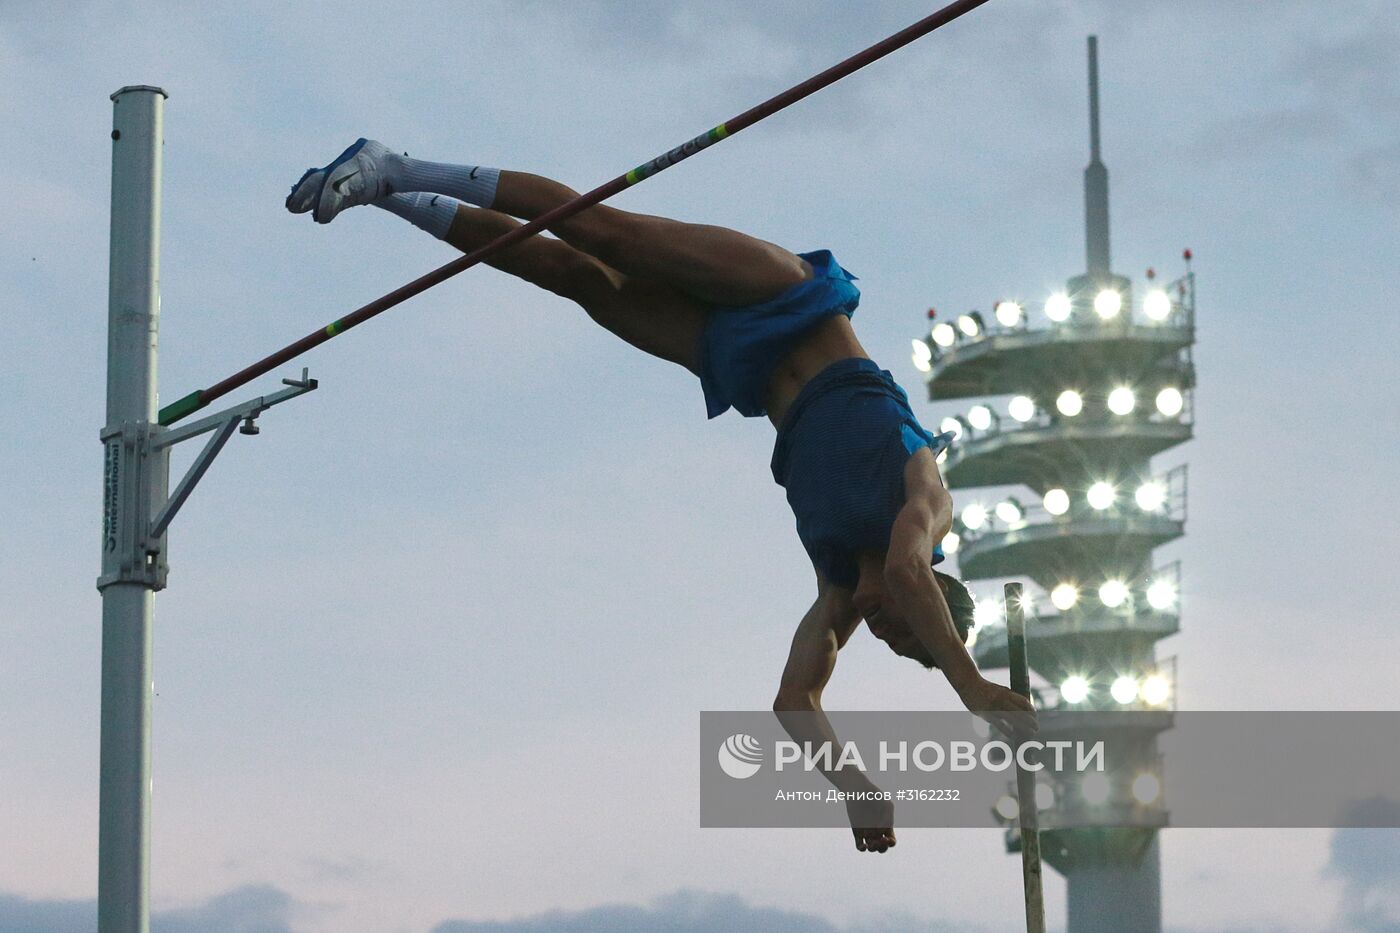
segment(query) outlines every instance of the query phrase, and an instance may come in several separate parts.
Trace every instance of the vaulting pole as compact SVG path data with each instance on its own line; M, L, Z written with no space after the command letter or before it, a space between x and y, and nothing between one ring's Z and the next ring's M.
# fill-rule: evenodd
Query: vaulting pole
M1017 789L1027 933L1044 933L1045 927L1042 880L1042 868L1034 776L1033 772L1017 766ZM1004 588L1007 622L1011 686L1012 690L1027 699L1031 699L1025 632L1024 607L1022 601L1022 584L1009 582Z
M489 257L654 175L692 155L743 130L922 37L983 4L989 0L958 0L890 37L637 168L538 217L491 242L395 290L295 342L210 387L188 394L160 411L160 424L171 425L225 394L274 369L347 330L489 258Z

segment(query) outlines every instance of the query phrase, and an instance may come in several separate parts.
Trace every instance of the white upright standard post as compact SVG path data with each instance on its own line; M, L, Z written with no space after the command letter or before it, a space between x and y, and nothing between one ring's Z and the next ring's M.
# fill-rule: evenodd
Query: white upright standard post
M165 478L146 468L147 439L156 420L161 158L164 91L151 86L128 86L110 96L114 103L110 252L106 423L101 435L104 445L104 504L101 577L102 637L98 907L99 933L147 933L149 926L150 742L153 593L164 585L164 561L159 542L148 540L151 506Z

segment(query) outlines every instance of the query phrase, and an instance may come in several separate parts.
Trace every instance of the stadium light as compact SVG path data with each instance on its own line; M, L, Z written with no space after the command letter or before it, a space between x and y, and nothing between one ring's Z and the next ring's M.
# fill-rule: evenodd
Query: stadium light
M982 628L998 624L1003 618L1003 607L999 600L991 599L983 601L979 600L975 603L974 614L974 623L977 627Z
M953 326L946 322L940 322L933 327L931 331L931 336L935 344L942 348L949 348L956 342L957 334Z
M912 343L912 357L913 365L921 372L931 372L932 350L924 340L914 339Z
M1085 800L1092 805L1101 805L1107 801L1110 795L1110 784L1107 776L1100 772L1092 772L1085 776L1081 786L1081 790Z
M971 530L978 530L986 524L988 517L987 509L979 503L972 503L963 509L961 517L964 526Z
M1093 484L1087 492L1087 499L1091 507L1099 511L1107 510L1114 505L1117 497L1115 486L1105 481L1101 481Z
M994 313L998 321L1003 327L1010 328L1014 327L1022 321L1023 307L1015 301L1001 301L996 304Z
M1137 505L1143 512L1156 512L1161 510L1167 501L1167 490L1164 484L1156 481L1148 481L1139 486L1134 496Z
M1158 579L1149 585L1146 592L1147 601L1152 608L1159 611L1165 611L1171 609L1175 604L1178 596L1176 586L1172 581L1165 579Z
M1142 773L1135 778L1132 785L1132 796L1140 803L1144 805L1151 805L1159 799L1161 792L1161 784L1159 779L1151 773Z
M1015 525L1023 521L1025 517L1025 509L1019 501L1013 497L1002 501L995 506L995 513L998 519L1008 525Z
M1061 685L1060 690L1061 697L1068 703L1075 704L1083 702L1089 695L1089 682L1085 677L1078 675L1069 676Z
M1047 300L1044 307L1045 314L1052 322L1061 323L1069 319L1072 309L1072 304L1068 295L1063 293L1056 293Z
M1103 605L1111 609L1118 608L1124 604L1130 595L1130 590L1123 580L1111 579L1104 582L1100 587L1098 592L1099 598Z
M1053 788L1049 785L1044 783L1037 783L1034 794L1037 810L1044 811L1053 808L1055 801L1055 796Z
M1058 411L1066 417L1075 417L1083 410L1083 397L1075 390L1065 390L1057 397L1056 404Z
M981 316L976 312L958 316L957 322L957 326L964 336L971 338L977 338L983 331L983 326Z
M1136 404L1136 397L1134 392L1129 386L1119 386L1111 391L1107 399L1107 406L1114 415L1125 416L1134 412Z
M1062 612L1068 611L1076 605L1079 595L1078 588L1069 582L1062 582L1053 588L1050 598L1053 605Z
M1160 674L1152 674L1143 681L1141 695L1144 702L1153 707L1160 707L1166 703L1170 695L1170 682L1166 677Z
M1043 505L1046 511L1053 516L1061 516L1068 512L1070 505L1070 498L1067 492L1061 488L1055 488L1047 491L1044 496Z
M1108 320L1117 317L1122 308L1122 295L1114 289L1104 289L1095 296L1094 303L1094 309L1101 319Z
M1110 693L1114 701L1122 705L1128 705L1136 701L1139 695L1139 683L1137 679L1129 675L1124 675L1115 679L1110 688Z
M1161 414L1168 417L1174 417L1180 414L1184 407L1184 397L1179 389L1171 386L1161 389L1156 398L1156 407Z
M1152 320L1158 322L1164 321L1169 317L1172 310L1171 301L1165 290L1159 288L1149 291L1144 300L1143 310L1147 317Z
M1035 416L1035 403L1028 397L1021 394L1012 398L1008 405L1008 411L1012 418L1021 423L1029 422Z
M968 411L967 418L969 424L975 429L981 431L986 431L991 428L994 420L994 414L988 406L979 404L974 406Z
M945 556L953 556L958 552L961 542L961 537L955 532L950 531L943 539L941 543L941 547Z
M952 434L955 440L961 438L963 431L963 426L961 421L955 417L949 416L941 420L939 427L940 433Z
M1013 821L1017 819L1019 815L1019 806L1017 800L1013 797L1009 795L1003 795L996 801L995 808L997 814L1005 820L1009 821Z

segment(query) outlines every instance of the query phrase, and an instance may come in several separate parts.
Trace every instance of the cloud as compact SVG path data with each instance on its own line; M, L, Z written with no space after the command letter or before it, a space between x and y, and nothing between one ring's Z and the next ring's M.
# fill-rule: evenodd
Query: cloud
M1352 110L1377 116L1394 116L1400 112L1400 83L1377 79L1394 73L1400 66L1400 32L1391 21L1393 10L1377 12L1371 20L1361 19L1351 32L1335 37L1308 37L1294 53L1285 75L1314 90L1321 96Z
M87 933L96 928L97 917L95 900L32 900L14 895L0 894L0 930L21 930L27 933Z
M153 914L151 925L152 933L292 933L290 916L298 904L288 893L269 885L247 885L214 897L199 906L160 911ZM34 933L89 933L98 925L96 900L34 900L14 895L0 894L0 930Z
M1232 926L1230 927L1212 927L1207 930L1197 927L1167 927L1167 933L1283 933L1278 926Z
M1400 877L1400 831L1385 829L1340 829L1332 836L1330 858L1324 876L1343 879L1344 887L1336 928L1353 933L1400 933L1400 894L1395 881ZM1342 821L1356 825L1393 823L1400 819L1400 802L1381 798L1354 802Z
M1360 190L1371 193L1382 200L1393 203L1400 203L1400 138L1391 143L1361 152L1352 157L1349 166L1351 180Z
M1293 28L1293 45L1267 73L1279 105L1218 118L1198 134L1198 149L1216 159L1235 159L1251 153L1263 153L1279 147L1306 147L1314 151L1332 149L1341 152L1347 182L1359 193L1392 202L1400 197L1400 187L1394 180L1400 165L1400 82L1388 77L1400 73L1400 32L1393 23L1393 9L1388 5L1365 5L1335 29L1306 21Z
M1336 140L1346 132L1346 122L1342 116L1321 104L1310 104L1304 106L1267 110L1221 118L1198 132L1196 139L1196 154L1216 162L1226 163L1283 146L1314 146Z
M221 930L230 933L291 933L290 916L296 906L295 900L288 893L269 885L247 885L214 897L201 906L161 912L152 918L152 933L214 933Z
M917 19L906 2L875 2L855 6L834 0L800 3L795 0L774 0L760 5L741 0L712 0L698 10L691 4L659 5L645 16L637 17L631 0L581 0L568 6L566 15L576 19L576 24L590 31L591 39L624 45L631 51L668 57L705 47L716 37L726 41L737 35L757 35L777 46L800 46L809 53L820 55L849 46L854 37L870 32L873 41ZM562 11L557 3L536 1L529 5L548 10L556 17ZM616 27L625 21L626 31Z
M348 884L361 884L374 880L383 880L398 875L389 867L382 863L355 856L341 858L310 857L302 859L299 864L305 875L315 882L336 882Z
M915 920L905 916L893 916L872 924L838 926L816 915L750 905L737 895L680 891L655 900L648 906L609 905L576 911L553 911L505 921L447 921L435 927L431 933L593 933L598 930L613 933L710 933L721 930L731 933L891 933L915 928L939 933L956 929L972 933L968 926Z
M1280 927L1269 925L1264 926L1239 926L1203 928L1197 927L1167 927L1168 933L1284 933Z

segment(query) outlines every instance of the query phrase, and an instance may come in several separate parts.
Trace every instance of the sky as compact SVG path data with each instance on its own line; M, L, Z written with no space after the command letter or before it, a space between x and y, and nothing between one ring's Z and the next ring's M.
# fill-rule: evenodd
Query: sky
M771 428L730 415L709 423L693 376L630 350L561 299L476 268L304 358L322 388L263 415L260 437L235 437L171 529L169 586L156 600L152 892L157 931L525 933L584 930L1004 931L1019 924L1019 872L994 831L906 831L891 855L858 856L844 832L699 829L695 740L700 709L766 709L813 582L780 490L768 474ZM1180 274L1182 248L1194 250L1199 293L1195 440L1158 463L1190 462L1189 532L1160 556L1184 564L1182 632L1158 649L1178 658L1184 709L1400 709L1395 465L1400 269L1400 27L1387 0L1328 6L1285 0L994 0L963 20L616 199L619 207L733 226L799 250L829 247L862 281L857 333L908 389L925 424L958 410L925 402L908 350L929 306L962 311L1012 293L1034 302L1083 268L1081 171L1087 158L1083 36L1099 34L1116 272ZM453 251L383 212L353 210L324 228L282 209L287 186L364 134L420 157L539 171L584 189L605 181L927 14L918 2L428 2L407 4L11 1L0 6L0 110L10 154L1 227L0 469L10 480L0 582L10 594L0 625L0 930L91 930L95 907L100 602L97 593L112 91L131 83L166 88L160 382L164 402L208 384L451 258ZM1392 832L1168 830L1162 837L1165 924L1176 932L1400 930L1400 839ZM861 637L844 652L825 705L835 709L955 709L947 684ZM1063 924L1064 882L1047 876L1051 928ZM279 386L270 376L231 400Z

